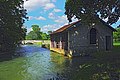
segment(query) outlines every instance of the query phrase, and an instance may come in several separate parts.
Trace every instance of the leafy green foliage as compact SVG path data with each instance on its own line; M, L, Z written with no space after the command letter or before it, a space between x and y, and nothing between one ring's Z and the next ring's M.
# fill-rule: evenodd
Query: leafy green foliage
M47 35L47 34L40 31L42 29L37 25L32 25L32 30L34 31L30 31L26 37L27 40L48 40L49 39L49 35Z
M46 33L42 33L41 35L43 40L47 40L48 39L48 35Z
M27 40L36 40L38 38L37 34L33 31L30 31L26 37Z
M52 32L53 31L48 31L48 34L51 34Z
M40 29L38 25L32 25L32 28L34 32L40 32L41 29Z
M95 22L96 20L95 16L98 16L99 14L99 18L103 19L108 18L108 19L107 23L111 25L112 24L118 21L118 20L120 16L120 0L66 0L65 9L66 10L65 14L66 14L68 19L71 23L72 20L70 19L74 16L77 16L75 17L81 20L81 22L83 21L88 23Z
M50 34L53 32L51 31L46 32L48 33L48 39L50 39Z
M6 51L11 50L11 48L15 47L19 42L20 40L24 39L25 33L24 29L22 28L23 24L25 21L26 18L27 20L26 13L27 15L25 8L24 10L23 3L24 3L23 0L0 0L0 35L1 33L0 40L0 51Z
M26 28L22 28L22 39L25 40L27 29Z
M118 31L113 33L113 37L115 42L120 41L120 28L115 29Z

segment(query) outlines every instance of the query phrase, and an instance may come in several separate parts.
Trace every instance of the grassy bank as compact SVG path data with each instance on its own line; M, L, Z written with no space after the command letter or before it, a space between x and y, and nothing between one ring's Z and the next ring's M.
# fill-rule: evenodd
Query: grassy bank
M119 80L120 78L120 43L114 43L114 47L111 51L103 52L94 53L92 56L94 56L93 60L91 60L87 62L85 63L87 64L81 65L81 70L82 68L84 69L80 71L82 71L81 74L82 72L81 76L83 74L87 74L90 80L91 77L91 80ZM85 79L85 76L84 77Z
M42 42L36 42L33 44L41 46L42 44Z
M120 42L114 42L113 44L114 46L119 45L120 45Z
M50 44L49 43L37 42L33 44L43 47L41 48L45 48L49 49L50 48Z

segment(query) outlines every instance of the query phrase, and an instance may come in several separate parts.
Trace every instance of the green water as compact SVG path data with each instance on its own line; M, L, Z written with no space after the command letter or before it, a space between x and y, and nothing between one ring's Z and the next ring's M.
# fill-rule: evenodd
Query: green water
M42 48L41 48L37 46L32 46L28 45L30 46L24 46L17 51L16 53L21 54L22 56L15 58L12 59L7 61L0 62L0 80L45 80L50 79L56 76L57 72L59 72L59 73L63 71L64 67L64 65L60 65L64 63L65 59L64 57L58 54L50 52L49 50Z
M116 62L117 61L115 64L115 61L103 60L106 59L106 58L99 60L96 59L91 57L81 57L70 59L64 56L57 53L52 52L47 49L41 48L42 47L31 45L33 46L27 45L25 45L20 48L16 50L15 55L20 55L18 56L12 56L12 58L0 62L0 80L119 80L119 75L120 76L119 72L120 69L118 65L119 64L119 60L117 58ZM116 63L117 66L115 66ZM111 75L113 76L112 78ZM113 75L111 74L115 74ZM118 77L116 77L117 75Z

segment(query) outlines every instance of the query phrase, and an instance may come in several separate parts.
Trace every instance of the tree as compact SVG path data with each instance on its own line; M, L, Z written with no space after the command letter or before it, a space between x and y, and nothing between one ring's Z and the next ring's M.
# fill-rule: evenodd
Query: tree
M40 32L41 29L40 28L38 25L32 25L32 30L35 32Z
M118 41L120 41L120 28L118 28L117 31Z
M30 31L26 37L27 40L37 40L38 39L38 35L33 31Z
M53 32L51 31L46 32L49 34L50 34Z
M46 32L48 33L48 39L50 39L50 34L53 32L51 31Z
M32 31L28 33L28 36L27 34L26 39L31 40L41 40L42 38L41 34L43 33L40 31L40 27L37 25L32 25L31 28L32 26Z
M113 32L113 38L116 43L118 40L118 32Z
M46 33L42 33L41 36L42 36L42 40L47 40L48 39L48 35Z
M22 40L24 36L23 36L25 32L23 31L22 26L25 21L25 19L29 18L27 16L26 18L26 13L27 15L26 11L23 6L24 2L23 0L0 0L0 35L1 33L0 38L0 51L8 51L12 49L10 48L13 48L18 44L20 40Z
M27 31L27 29L23 27L22 30L22 40L25 40L26 35Z
M120 28L115 29L118 31L113 33L113 37L115 42L120 41Z
M40 30L42 29L37 25L32 25L32 29L37 35L37 40L41 40L42 39L42 35L41 37L42 32Z
M32 26L32 31L28 33L28 35L26 37L27 40L48 40L50 36L45 33L44 34L41 30L40 32L41 28L37 25L32 25L31 28ZM50 31L49 31L50 33L52 32Z
M107 23L110 25L118 21L118 20L120 16L120 0L66 0L65 7L65 11L66 9L65 14L66 14L69 21L70 23L72 20L71 21L72 17L76 16L76 19L77 17L80 21L81 19L81 22L92 23L96 21L96 20L95 16L99 16L100 20L101 19L109 18L108 19Z

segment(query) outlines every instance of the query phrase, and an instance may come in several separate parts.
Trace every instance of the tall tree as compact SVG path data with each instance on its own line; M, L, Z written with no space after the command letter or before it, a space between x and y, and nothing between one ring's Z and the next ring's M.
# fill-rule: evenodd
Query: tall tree
M31 28L32 26L32 31L30 31L26 37L27 40L48 40L49 39L49 35L47 35L47 34L42 32L41 30L40 32L41 28L37 25L32 25ZM50 31L49 31L50 33L52 32Z
M71 23L72 20L70 19L74 16L77 16L75 17L81 20L81 22L83 21L89 23L95 22L96 20L95 16L98 16L99 14L99 18L102 19L108 18L107 24L108 23L110 25L118 21L120 17L120 0L66 0L65 9L66 10L65 14L66 14L68 19Z
M27 40L37 40L38 39L38 35L33 31L30 31L26 37Z
M33 31L36 32L40 32L41 29L40 28L38 25L33 25L31 26Z
M41 36L42 36L42 40L47 40L48 39L48 35L46 33L42 33Z
M42 29L38 26L40 25L32 25L32 29L34 33L35 32L37 34L37 38L38 40L42 39L42 35L41 37L42 32L40 30Z
M5 51L12 50L9 48L12 48L16 46L17 45L19 41L23 39L24 32L22 28L22 26L25 21L26 18L27 20L26 13L27 15L26 11L23 6L24 2L23 0L0 0L0 35L1 33L0 38L0 51Z
M41 40L42 38L42 32L40 30L42 29L37 25L32 25L31 28L32 26L32 31L28 33L28 36L27 34L26 39L30 40L34 40L32 39L37 40Z
M22 29L22 40L25 40L26 35L27 31L27 30L24 26Z

